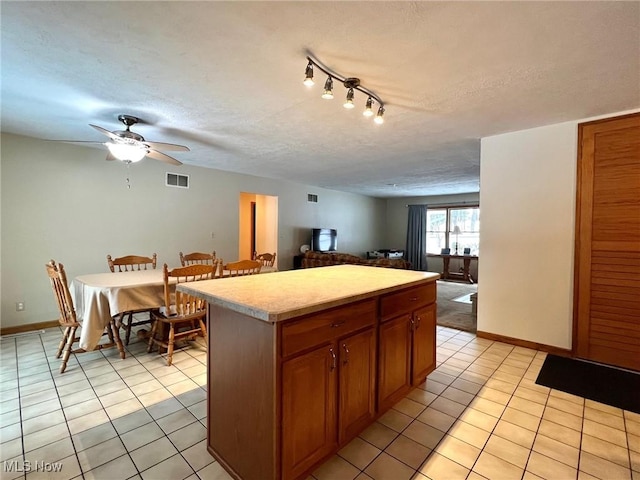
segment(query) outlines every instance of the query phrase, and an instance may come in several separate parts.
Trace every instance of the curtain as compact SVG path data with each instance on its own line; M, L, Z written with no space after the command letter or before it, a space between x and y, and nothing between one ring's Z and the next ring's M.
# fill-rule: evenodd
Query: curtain
M426 221L427 205L409 205L407 233L405 254L407 259L412 265L412 269L423 271L427 269L426 260Z

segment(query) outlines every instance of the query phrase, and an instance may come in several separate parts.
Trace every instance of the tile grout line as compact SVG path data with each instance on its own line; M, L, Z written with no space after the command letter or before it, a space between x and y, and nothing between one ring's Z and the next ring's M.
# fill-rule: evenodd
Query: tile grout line
M144 411L152 418L152 422L144 425L147 425L151 423L155 423L159 429L163 432L164 436L176 449L176 453L166 458L155 464L150 466L144 470L140 471L137 465L131 456L131 451L126 447L122 441L120 432L118 431L113 423L113 419L106 413L106 407L102 403L93 386L89 380L90 384L102 406L103 409L107 415L112 426L116 432L117 436L123 444L127 454L131 460L137 472L137 475L141 475L145 471L146 471L175 456L176 455L180 455L192 471L187 477L197 473L195 470L174 444L169 437L169 434L164 431L158 421L159 418L163 418L176 412L170 413L162 417L156 418L150 413L148 408L140 402ZM137 358L136 354L130 351L127 345L127 350L138 363L138 365L142 366L145 370L145 371L153 376L155 380L159 381L157 377L141 362ZM131 386L127 385L125 378L121 375L119 370L115 367L113 367L115 371L126 386L126 387L134 396L137 399L138 396L131 390ZM187 407L182 404L171 391L169 391L165 385L161 384L163 389L165 389L171 394L171 398L175 399L177 401L181 404L183 408L187 409ZM160 439L157 439L144 445L142 445L132 451L138 450L138 449L150 444ZM112 367L113 363L112 364L103 352L103 356ZM194 416L196 419L194 423L198 422L198 423L202 424L202 422ZM111 461L116 460L114 459L104 463L108 463ZM95 468L102 466L103 464L96 467ZM200 388L199 384L197 388ZM87 470L89 471L93 470L93 467L91 470ZM123 403L122 401L118 403ZM162 357L162 354L159 355ZM130 430L132 431L136 429ZM144 344L144 342L141 343ZM86 371L85 374L86 377ZM125 367L128 368L130 367ZM140 411L142 410L137 410ZM185 426L181 427L182 428ZM138 428L140 427L135 427ZM124 432L127 433L129 432ZM121 457L116 457L119 458Z

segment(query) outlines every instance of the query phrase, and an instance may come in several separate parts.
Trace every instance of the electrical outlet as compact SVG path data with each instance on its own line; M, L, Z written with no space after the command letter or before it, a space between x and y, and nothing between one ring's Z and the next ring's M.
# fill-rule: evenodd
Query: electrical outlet
M24 302L16 302L16 311L23 311L25 310L25 306Z

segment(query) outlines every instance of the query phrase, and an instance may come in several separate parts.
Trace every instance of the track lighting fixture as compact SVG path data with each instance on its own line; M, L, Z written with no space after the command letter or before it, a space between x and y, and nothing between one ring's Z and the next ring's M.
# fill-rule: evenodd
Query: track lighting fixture
M305 72L304 84L308 86L314 85L313 76L315 67L327 75L327 79L325 83L322 98L327 99L333 99L333 79L335 79L344 85L347 90L346 100L343 106L347 109L352 109L355 107L354 102L354 94L356 90L361 92L367 95L366 105L363 114L366 118L374 115L373 107L374 101L379 106L377 114L374 119L375 124L380 124L384 123L384 102L372 92L360 85L360 79L353 77L343 77L330 71L321 65L315 60L307 56L308 63Z

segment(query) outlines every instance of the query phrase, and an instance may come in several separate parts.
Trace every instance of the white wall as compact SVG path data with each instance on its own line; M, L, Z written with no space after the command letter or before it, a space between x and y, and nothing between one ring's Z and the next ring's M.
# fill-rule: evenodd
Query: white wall
M1 169L1 296L1 327L54 320L58 315L43 265L51 258L63 263L70 278L80 274L108 271L106 255L147 254L157 253L159 265L177 266L179 251L215 251L224 259L236 259L238 249L240 192L278 196L278 263L281 270L290 269L301 244L309 244L311 227L337 228L340 252L361 254L384 240L384 200L282 181L188 166L174 167L148 159L130 167L131 189L126 188L127 169L121 162L105 162L106 153L102 150L61 143L46 142L9 134L2 134ZM166 171L190 174L190 189L164 187ZM318 203L307 203L307 193L318 194ZM25 311L16 313L15 304L18 300L25 302Z
M570 349L572 344L573 278L576 182L577 166L577 124L591 119L585 119L484 138L481 142L481 180L480 281L478 287L478 330L557 347ZM608 117L630 112L606 115Z

